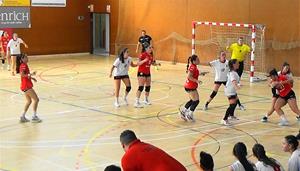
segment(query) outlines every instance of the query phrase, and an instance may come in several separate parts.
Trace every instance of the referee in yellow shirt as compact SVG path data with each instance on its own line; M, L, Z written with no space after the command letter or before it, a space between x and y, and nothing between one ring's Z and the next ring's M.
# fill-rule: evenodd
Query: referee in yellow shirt
M237 59L237 60L239 63L239 70L238 68L237 72L239 76L241 81L241 77L244 69L244 62L245 56L249 54L251 52L251 48L247 45L243 43L243 37L239 37L238 40L238 42L236 43L231 44L230 46L225 49L229 50L231 53L231 59ZM245 108L240 102L239 97L237 100L237 104L238 104L240 109L243 110L245 110Z
M247 45L243 43L243 37L239 37L238 40L238 42L232 44L226 49L230 51L232 55L231 54L231 59L237 59L237 60L239 63L239 70L238 68L237 72L240 77L241 78L244 68L244 62L245 56L249 54L251 52L251 48Z

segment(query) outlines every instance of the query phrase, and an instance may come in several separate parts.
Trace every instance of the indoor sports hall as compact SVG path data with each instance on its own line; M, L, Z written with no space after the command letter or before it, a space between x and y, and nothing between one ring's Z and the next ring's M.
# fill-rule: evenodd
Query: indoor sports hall
M215 170L234 170L234 163L239 162L243 170L244 165L234 153L234 147L239 141L247 146L246 160L256 168L259 160L251 148L256 144L262 144L267 156L278 161L284 170L295 171L290 162L293 154L300 150L300 145L291 151L283 150L289 134L300 138L300 114L298 110L300 93L300 0L290 0L161 0L0 0L0 27L1 57L2 63L0 67L0 171L101 171L112 165L119 167L124 171L172 171L168 169L157 169L155 159L150 167L129 170L125 166L125 156L134 147L134 143L124 145L120 134L126 130L132 130L141 141L152 145L164 151L182 165L188 171L202 171L208 162L199 158L200 152L204 151L212 156ZM217 70L211 62L221 60L222 53L228 63L225 83L212 95L216 86ZM234 58L233 44L239 46L240 40L250 50L241 57ZM141 165L151 154L147 150L131 165ZM234 80L231 74L236 74L242 64L244 68L241 76ZM230 85L235 92L234 96L227 94ZM272 107L273 99L275 111L264 119ZM126 77L115 74L126 71ZM188 87L190 82L196 85L195 89ZM276 99L271 90L272 86L276 92ZM207 106L206 103L210 97L214 98ZM300 152L297 163L300 171ZM283 74L287 65L289 74ZM118 99L117 94L118 84L120 89ZM125 81L130 79L130 87ZM238 106L238 99L243 107ZM228 112L229 118L224 119ZM236 53L243 53L243 49ZM275 73L269 71L276 69Z

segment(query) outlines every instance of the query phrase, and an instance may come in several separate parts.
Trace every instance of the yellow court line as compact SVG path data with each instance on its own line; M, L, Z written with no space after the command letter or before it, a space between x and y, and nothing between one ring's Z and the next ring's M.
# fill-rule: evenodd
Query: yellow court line
M8 169L4 167L2 163L0 163L0 170L5 169L6 170L13 171L17 171L17 169Z
M84 164L85 163L89 166L93 165L95 163L90 159L89 155L90 147L90 145L94 143L94 141L106 132L116 125L118 124L113 124L108 126L107 126L101 129L92 136L88 141L83 150L82 156L84 160ZM92 168L91 166L91 170L96 171L96 168Z
M76 137L83 132L87 130L89 130L87 129L91 127L86 126L86 127L78 131L79 130L74 131L69 134L68 138L72 139ZM60 149L58 154L62 156L66 156L64 157L70 156L66 154L69 154L65 152L65 145L63 145Z

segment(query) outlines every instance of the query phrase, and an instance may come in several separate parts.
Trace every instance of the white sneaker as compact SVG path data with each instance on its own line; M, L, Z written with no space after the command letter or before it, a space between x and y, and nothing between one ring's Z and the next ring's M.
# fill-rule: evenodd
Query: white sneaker
M289 122L286 120L282 120L277 124L280 126L289 126Z
M144 100L144 104L149 105L151 105L151 102L148 100Z
M185 116L186 114L186 119L190 121L195 122L195 120L193 116L193 111L188 110L187 112L186 110Z
M204 111L208 110L208 105L204 105L203 109Z
M7 71L10 71L10 65L7 65Z
M141 103L137 102L135 102L134 107L137 108L143 108L144 107Z
M24 116L21 116L20 119L20 123L25 123L31 121Z
M117 100L114 104L114 106L118 108L119 107L120 107L119 101L118 103Z
M128 101L126 97L124 97L124 101L125 105L128 105Z
M296 116L296 120L299 121L300 121L300 116Z
M187 121L186 115L186 111L185 107L181 107L180 109L179 107L179 112L181 119L184 119L182 120Z
M32 119L32 123L39 123L43 121L37 116L33 116Z
M221 123L222 124L226 126L230 126L231 125L229 121L227 120L223 120L222 118Z
M246 110L244 106L242 105L239 106L240 110L245 111Z

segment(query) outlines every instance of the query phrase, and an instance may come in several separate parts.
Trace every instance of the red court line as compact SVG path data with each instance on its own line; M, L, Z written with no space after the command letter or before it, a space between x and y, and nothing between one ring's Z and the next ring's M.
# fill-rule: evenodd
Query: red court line
M56 83L50 81L42 77L42 75L46 72L56 69L61 68L68 66L73 66L69 69L71 70L75 67L76 67L77 64L73 63L72 64L62 65L63 66L52 67L48 69L42 71L38 76L40 79L46 82L47 82L51 83L56 84ZM80 72L76 71L78 75L78 73Z
M81 159L84 153L85 153L84 149L81 149L78 155L77 156L77 160L75 164L75 170L80 170ZM102 134L99 136L102 136L109 133L110 132L112 132L118 130L118 129L126 127L126 126L130 124L128 122L117 126L116 127L106 131ZM94 143L96 139L95 139L91 142ZM100 137L95 137L98 138Z
M196 164L197 170L202 171L202 168L201 168L197 158L196 157L195 153L196 149L196 147L202 140L208 136L209 136L209 134L214 132L220 129L221 128L216 128L218 129L215 129L211 131L208 131L210 132L203 134L205 135L200 136L199 139L196 140L196 141L191 148L191 157L194 164L195 166Z

